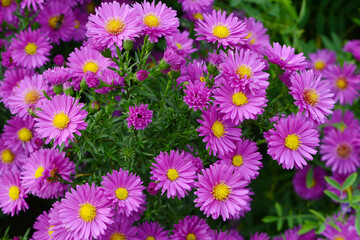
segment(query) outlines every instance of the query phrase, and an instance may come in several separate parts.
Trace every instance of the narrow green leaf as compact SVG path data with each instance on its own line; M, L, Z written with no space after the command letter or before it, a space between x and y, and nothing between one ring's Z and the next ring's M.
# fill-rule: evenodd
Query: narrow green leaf
M307 9L306 7L307 3L306 5L306 0L302 0L302 2L299 15L298 22L299 24L303 19L304 17Z
M281 206L277 201L275 204L276 211L279 217L283 216L282 215L282 210Z
M347 177L343 184L342 185L341 190L344 190L348 188L352 185L353 185L356 180L357 176L357 172L354 172L354 173Z
M325 218L321 212L317 212L316 210L310 209L309 211L316 216L322 221L325 221Z
M355 224L356 230L359 236L360 236L360 213L359 209L356 213L356 217Z
M329 225L333 227L340 232L341 232L341 229L333 222L332 221L328 222Z
M332 186L338 190L341 190L342 187L341 186L337 181L331 178L326 176L325 178L326 182L330 184Z
M334 193L327 190L325 190L324 193L328 196L334 200L338 202L340 202L340 198Z
M325 230L326 226L323 222L316 231L316 234L320 234Z
M288 224L289 228L293 228L294 224L293 219L293 215L292 217L293 213L291 210L289 213L289 215L287 219Z
M316 222L306 221L305 220L304 225L303 223L301 229L299 229L298 234L301 235L306 233L316 228L319 225Z
M283 223L283 218L281 217L279 217L277 221L277 231L280 231L282 229Z
M311 166L307 173L306 180L306 185L309 190L312 187L314 179L313 172L314 172L314 168Z
M278 217L276 216L266 216L261 220L265 223L269 223L277 221Z

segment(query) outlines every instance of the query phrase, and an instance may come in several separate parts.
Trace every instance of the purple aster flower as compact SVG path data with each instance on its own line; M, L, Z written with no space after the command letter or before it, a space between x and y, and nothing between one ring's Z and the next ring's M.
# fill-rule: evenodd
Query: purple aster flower
M273 42L273 48L270 44L266 46L266 49L264 53L268 58L268 61L280 66L282 70L286 69L294 71L299 70L304 70L307 65L306 61L306 57L303 56L303 53L295 54L294 55L295 49L290 46L286 46L286 45L281 46L278 42Z
M187 152L185 152L185 156L183 157L188 158L189 158L192 163L195 167L196 171L196 174L199 174L204 167L203 166L203 160L202 162L201 158L193 156L191 153Z
M186 62L184 58L180 55L172 48L166 48L162 59L159 63L159 66L161 70L165 70L170 66L173 68L177 69L178 68ZM162 65L163 63L164 67Z
M178 3L179 1L182 5L182 8L184 12L195 13L201 13L209 9L211 9L213 4L214 0L179 0Z
M297 71L293 71L286 69L285 70L280 76L279 74L279 79L284 83L286 87L290 88L292 85L291 78L296 72L297 74Z
M0 21L2 24L3 20L4 20L9 23L13 23L16 18L14 12L16 11L17 5L16 1L8 0L2 0L0 4Z
M322 76L324 80L328 81L331 90L335 95L335 101L341 104L352 104L354 100L360 96L359 92L360 88L360 76L355 73L356 69L356 65L345 62L343 66L337 65L332 65L327 67L324 71Z
M159 191L160 190L155 190L157 185L157 183L155 182L150 182L147 188L147 191L152 195L156 195Z
M211 239L216 240L230 239L233 240L244 240L244 239L236 230L232 229L233 230L225 231L226 232L220 231L213 231L213 238Z
M32 238L32 239L41 240L47 240L52 238L52 233L53 233L52 229L53 227L49 222L50 218L48 213L45 211L37 217L33 227L35 231L34 232Z
M87 30L86 37L92 38L95 42L108 48L115 44L121 49L123 40L133 40L139 36L141 29L138 18L135 11L127 4L120 4L116 1L109 3L105 2L101 3L100 7L96 8L96 15L90 15L88 23L86 24Z
M140 70L136 72L136 77L138 81L142 81L146 80L149 75L148 71L141 69Z
M270 237L265 233L257 233L259 232L255 233L254 235L251 235L250 240L270 240Z
M141 19L138 23L142 30L142 34L149 37L149 42L157 42L160 37L177 33L178 31L177 27L179 26L179 20L176 16L176 11L171 8L167 7L165 3L159 2L156 5L154 1L151 3L145 1L141 4L137 3L133 6L138 18Z
M5 144L4 144L2 136L0 138L0 176L3 174L10 172L14 172L22 169L27 158L24 151L22 149L15 151L13 147L14 146L9 146Z
M178 224L174 224L173 236L171 234L170 239L175 240L179 240L188 239L190 240L195 239L210 240L214 239L212 237L211 230L209 226L206 222L205 219L202 219L197 216L187 216L182 220L180 220Z
M343 51L351 53L355 58L355 59L360 61L360 40L350 40L344 45L343 50Z
M86 26L88 19L89 14L83 11L83 9L79 8L75 8L74 10L73 8L74 20L75 18L74 25L73 40L76 41L81 41L85 40L86 36L87 27Z
M205 82L206 80L204 76L207 74L207 68L205 62L203 61L194 60L192 63L188 63L187 65L183 65L181 68L181 74L179 78L177 80L177 84L180 84L184 82L193 82L198 81Z
M329 224L326 224L325 230L320 234L330 240L345 240L349 239L354 240L360 240L360 236L358 235L355 227L354 224L351 224L351 221L346 221L343 223L340 221L335 221L336 226L340 229L340 231L335 228Z
M25 210L29 208L25 200L27 196L24 189L20 183L20 172L17 171L13 172L8 172L0 176L0 208L4 214L11 214L11 216L17 215L21 210Z
M325 123L324 132L325 136L330 130L334 129L335 130L339 130L332 125L335 124L340 124L340 129L338 129L342 132L347 129L350 129L350 132L354 133L354 135L356 135L360 133L360 124L358 119L356 119L354 113L348 110L347 110L343 113L344 112L340 109L334 110L334 111L332 115L330 120L329 118Z
M193 108L195 112L199 109L201 110L208 106L211 94L211 90L206 86L206 82L196 81L194 83L190 81L189 84L186 85L186 89L184 89L184 102L188 105L190 109Z
M9 48L8 49L1 53L2 65L7 68L12 68L16 66L16 65L11 55L12 55L12 50L13 49ZM1 18L0 21L1 23Z
M214 66L218 67L219 65L223 63L225 58L227 58L227 56L224 52L220 52L218 55L216 52L211 52L213 53L209 53L208 56L207 61Z
M215 164L207 168L202 170L202 174L198 176L198 182L195 183L196 190L194 194L198 197L193 201L196 203L195 207L200 207L200 210L208 217L211 215L213 219L217 219L220 215L225 220L235 215L246 208L251 199L250 198L250 191L246 188L249 183L242 178L240 171L234 171L234 167L226 164Z
M207 42L214 43L218 42L218 47L222 44L225 48L230 45L234 46L245 43L245 37L247 36L247 32L246 27L244 22L233 15L232 13L227 17L225 11L218 10L220 11L213 10L211 14L203 14L203 20L197 22L195 28L197 40L206 40Z
M50 70L50 68L43 72L42 75L44 79L53 85L61 85L70 80L72 74L71 69L63 67L55 67L51 68Z
M216 110L216 106L210 106L208 110L203 110L201 116L204 120L196 120L202 125L196 130L200 133L199 136L205 136L202 142L206 142L206 149L210 149L210 154L212 153L216 156L218 152L223 155L231 151L236 148L234 141L240 140L241 134L241 129L235 127L235 126L232 122L228 120L224 120L222 115Z
M167 46L172 49L179 55L186 58L191 54L197 50L193 47L193 41L194 40L189 37L189 32L187 31L183 31L185 32L179 32L165 37Z
M53 59L53 62L58 66L62 66L64 63L64 57L60 54L56 55Z
M100 79L105 83L109 85L116 86L124 86L124 77L122 77L116 72L110 69L107 68L103 70L99 76ZM100 89L95 89L95 92L101 94L106 94L116 89L115 87L103 87Z
M328 83L323 81L320 76L314 75L313 71L309 70L298 73L296 73L290 77L292 84L290 88L291 92L290 93L295 100L295 105L297 105L299 109L298 114L299 115L304 112L305 117L309 118L310 117L315 121L321 124L325 122L327 116L331 115L334 107L335 102L333 98L334 93L331 93L329 88Z
M318 49L316 53L313 53L309 54L308 66L311 70L312 68L316 74L321 74L327 66L331 65L336 63L336 56L335 52L332 51L327 49Z
M62 204L59 202L55 202L52 206L52 207L49 211L49 221L51 228L51 237L54 239L58 239L71 240L76 239L77 235L79 234L75 234L68 229L70 228L66 228L62 221L61 222L60 214L59 210L62 208Z
M100 79L95 75L96 74L90 71L87 71L85 74L83 79L85 80L88 87L90 88L94 88L98 87L99 83L100 85Z
M126 217L120 214L116 214L114 218L114 220L112 224L108 226L107 230L105 232L99 239L100 240L106 240L111 239L109 240L114 240L121 239L119 240L125 239L123 240L130 239L137 239L136 235L138 231L137 227L133 226L134 221L132 218Z
M168 231L163 229L163 227L157 222L144 222L140 224L139 223L137 234L138 239L141 240L167 240L170 238L166 235L168 235Z
M320 146L321 160L326 162L325 165L332 168L332 171L341 174L348 174L354 172L360 165L359 155L360 153L360 147L354 135L349 128L342 132L334 130L330 130L324 137Z
M143 130L152 122L153 112L153 111L148 109L148 105L146 104L141 103L140 105L130 106L129 109L129 117L126 119L128 124L128 127L131 128L131 126L134 126L134 129L139 130L139 129Z
M30 10L32 6L32 9L36 12L38 9L38 7L40 11L41 10L43 9L44 1L45 0L23 0L25 1L21 1L20 6L23 10L24 9L27 7Z
M325 193L323 193L326 188L326 182L324 178L326 176L326 172L322 168L317 166L315 168L309 165L299 170L295 173L292 183L295 191L301 198L308 200L313 200L321 198L324 194ZM313 172L312 181L310 186L307 185L307 177L308 173L311 168L313 168Z
M176 195L179 199L185 197L193 186L196 177L195 173L196 169L188 155L185 155L183 150L180 154L178 150L171 150L169 155L167 152L161 152L158 156L154 158L156 162L152 163L151 172L150 171L151 176L150 179L156 181L157 183L155 190L158 190L162 188L162 194L167 191L167 198L174 198Z
M269 129L270 136L267 136L268 146L268 154L281 165L284 169L303 168L307 163L305 159L309 160L313 159L312 155L316 154L317 150L315 149L319 144L319 134L317 130L313 128L312 124L303 117L298 115L297 117L291 115L280 119L278 123L274 125L275 129Z
M270 43L269 39L269 35L266 34L267 30L260 21L256 21L254 18L250 17L244 19L246 26L246 27L248 34L246 38L246 46L253 51L257 52L259 54L263 54L264 50L265 47Z
M235 170L240 172L242 176L245 180L249 181L256 178L259 174L259 170L263 165L261 161L262 157L257 148L256 143L246 139L241 139L236 142L236 148L232 151L224 155L219 154L218 158L220 159L219 163L227 164L234 166Z

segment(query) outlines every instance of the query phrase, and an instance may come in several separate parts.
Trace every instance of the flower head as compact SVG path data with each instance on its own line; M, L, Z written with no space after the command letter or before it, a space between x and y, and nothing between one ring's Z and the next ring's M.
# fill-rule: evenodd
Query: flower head
M196 50L193 46L193 41L194 40L189 37L189 32L185 31L183 32L179 32L165 37L167 46L171 48L179 55L186 58L187 57L192 53L196 51Z
M33 227L35 231L34 232L32 238L32 239L36 239L43 240L51 238L52 236L53 231L52 230L53 226L51 225L49 221L50 219L49 214L45 211L42 213L37 217Z
M246 37L246 46L253 51L258 52L256 53L261 54L264 52L264 48L270 43L269 40L269 35L266 34L267 30L260 21L256 21L254 18L250 17L244 19L246 26L246 27L248 34Z
M180 240L187 239L191 240L193 239L212 240L211 231L210 226L206 223L205 219L202 219L197 216L186 216L184 219L180 220L178 224L174 224L173 236L172 234L169 239L176 240Z
M324 194L324 190L326 189L326 182L324 178L326 174L325 170L324 170L319 166L313 167L309 165L302 169L298 170L294 176L293 181L292 181L295 192L302 198L308 200L313 200L321 198ZM307 180L310 168L313 168L312 179L311 183L312 184L308 185Z
M309 54L308 66L311 70L312 68L316 74L320 74L329 66L336 63L336 56L335 52L332 51L327 49L320 49L315 53L313 53Z
M184 90L184 102L188 105L190 109L193 108L195 112L199 109L203 109L208 106L211 94L211 90L207 87L205 82L197 81L193 82L189 82L189 83Z
M129 117L126 119L128 124L128 127L131 128L131 126L134 126L134 130L135 129L139 130L140 129L144 130L152 121L153 114L153 111L148 109L148 105L146 104L134 105L136 106L130 106L129 109Z
M354 59L360 60L360 40L358 39L356 40L351 40L346 43L343 48L343 51L348 52L350 52L356 58Z
M16 151L14 150L13 146L10 147L3 142L2 135L0 138L0 176L3 174L10 172L14 172L22 169L27 157L24 151L25 150L20 149Z
M61 67L54 67L52 68L50 70L50 68L43 72L42 75L45 80L49 82L53 85L61 85L65 83L70 80L72 73L72 72L69 68Z
M144 222L140 224L139 223L137 235L140 238L138 239L143 239L154 240L152 239L159 240L167 240L170 238L166 235L168 235L168 231L163 228L158 222Z

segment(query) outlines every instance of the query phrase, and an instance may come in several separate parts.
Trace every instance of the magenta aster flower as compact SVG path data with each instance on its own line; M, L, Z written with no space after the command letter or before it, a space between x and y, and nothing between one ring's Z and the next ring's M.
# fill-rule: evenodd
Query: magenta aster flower
M157 183L155 182L150 182L147 188L147 191L152 195L156 195L159 191L160 190L155 190L157 185Z
M325 69L322 76L324 80L328 81L331 90L335 95L334 97L336 102L338 102L341 104L352 104L354 100L360 96L359 92L360 88L360 76L355 73L356 69L356 65L345 62L342 69L340 65L332 65Z
M176 51L177 54L183 57L190 57L188 56L197 50L193 47L193 39L189 37L189 32L187 31L183 31L185 32L180 32L170 35L165 36L167 46L171 48Z
M109 225L113 223L111 209L108 205L108 201L105 199L104 194L101 188L95 186L94 182L91 186L87 183L76 186L76 189L72 188L71 192L67 192L64 199L62 201L61 206L59 211L60 219L64 227L74 234L78 236L78 239L92 239L104 234Z
M232 122L228 120L224 120L222 115L216 111L216 106L210 106L208 110L203 110L201 117L205 120L196 120L202 125L196 130L200 133L199 136L205 136L202 142L207 142L206 149L210 149L210 155L212 152L215 156L218 152L223 155L231 151L236 148L236 146L233 141L240 140L241 134L241 129L233 127L235 126Z
M329 88L328 83L323 81L320 76L315 76L312 70L310 71L304 71L299 73L295 73L290 77L292 84L290 88L291 92L289 93L295 98L295 105L297 105L299 109L298 114L299 115L304 112L305 117L309 118L310 117L315 121L319 123L325 123L326 117L332 114L332 110L334 107L335 102L333 98L334 93L331 93Z
M148 109L148 105L146 103L145 105L141 103L140 105L135 105L134 107L130 106L129 109L129 117L126 119L128 124L128 127L131 128L131 126L134 126L134 129L140 130L139 129L143 130L152 122L153 112L153 111Z
M199 174L204 167L203 166L203 161L200 159L202 158L196 157L192 154L188 152L185 152L184 158L189 158L192 163L195 167L196 171L196 174ZM192 149L191 147L190 149Z
M62 66L64 63L64 57L60 54L56 55L53 59L53 62L58 66Z
M210 228L204 219L202 219L197 216L187 216L182 220L180 220L178 224L174 224L173 236L171 234L170 239L174 240L193 239L212 240L211 230Z
M350 130L345 130L344 132L340 132L335 130L331 130L324 137L320 146L321 160L326 162L325 165L332 168L332 171L341 174L348 174L354 172L360 165L359 157L360 151L360 147L354 135Z
M54 146L63 144L67 145L69 141L73 141L75 137L74 138L74 133L81 137L80 130L85 130L88 124L84 121L87 115L86 111L81 109L84 105L83 103L79 103L79 99L63 94L53 97L52 101L48 100L41 106L42 110L37 112L37 115L35 127L40 137L46 138L46 145L52 140L54 140Z
M133 212L139 212L139 207L145 203L145 196L142 191L146 188L142 184L140 177L135 174L125 171L120 168L119 171L113 171L112 174L108 173L107 172L107 176L103 176L103 180L101 183L104 187L104 195L117 211L121 213L125 213L127 217Z
M12 52L12 50L13 49L9 48L7 49L3 52L1 53L2 65L7 68L9 69L15 67L16 65L13 60L11 56ZM0 21L1 23L1 18Z
M86 36L87 29L86 25L88 21L88 18L89 14L85 12L84 12L82 8L75 8L73 9L74 19L74 30L73 35L72 37L74 41L81 41L85 40Z
M21 0L20 7L23 9L27 8L26 7L30 10L31 8L31 6L34 11L37 11L38 9L41 10L43 9L44 0L23 0L22 2Z
M317 166L313 168L313 174L312 181L310 186L307 185L307 177L309 170L313 167L309 165L299 170L295 173L292 183L295 191L301 198L308 200L313 200L321 198L324 194L324 190L326 189L326 182L324 178L326 176L326 172L322 168Z
M260 21L256 21L254 18L250 17L244 19L246 26L246 27L248 34L246 37L246 46L253 51L257 52L258 54L262 54L264 50L265 47L270 43L269 39L269 35L266 34L267 30Z
M61 67L55 67L51 68L50 70L50 68L43 72L42 75L44 79L53 85L61 85L69 81L71 77L72 73L70 69L69 68Z
M168 235L168 231L163 229L163 227L157 222L144 222L140 224L139 225L137 231L137 236L139 240L150 240L154 239L159 240L167 240L170 238L166 235Z
M125 4L120 4L115 1L110 3L103 2L100 7L96 8L96 15L90 15L88 23L86 24L87 30L86 37L92 38L95 42L108 48L115 44L121 49L123 40L133 40L140 35L141 28L136 13L129 5Z
M286 46L286 45L281 46L278 42L274 42L273 47L269 44L266 48L264 54L268 57L268 61L280 66L282 70L286 69L294 71L299 70L304 70L307 65L308 64L304 61L307 59L303 55L303 53L295 54L294 55L295 49L290 46Z
M100 240L106 240L111 239L109 240L125 239L123 240L130 239L137 239L136 236L138 229L137 227L133 226L134 220L130 218L124 216L120 214L116 214L114 218L114 222L110 225L109 226L105 232L99 239Z
M343 50L343 51L351 53L355 58L356 60L360 60L360 40L350 40L344 45Z
M141 4L137 3L133 6L138 18L142 19L138 23L142 30L143 35L149 36L149 42L157 42L159 38L166 35L170 35L178 32L179 20L176 16L176 11L166 6L167 5L159 1L155 6L155 0L151 3L145 1Z
M100 79L104 82L109 85L116 86L124 86L124 77L122 77L116 72L110 69L107 68L103 70L99 76ZM113 87L103 87L99 89L95 89L95 92L101 94L106 94L116 89Z
M32 238L32 239L41 240L47 240L52 238L52 233L53 233L51 224L49 222L50 218L48 213L45 211L37 217L33 227L35 231L34 232Z
M177 71L180 70L180 67L185 64L186 60L180 55L172 48L166 48L164 52L164 53L163 57L159 63L159 66L161 70L167 70L170 65L172 67L170 68Z
M158 182L155 190L158 190L162 188L162 195L167 190L167 198L174 198L176 195L179 199L184 197L192 188L196 177L195 172L196 171L195 167L192 163L189 158L184 158L189 155L185 155L183 150L180 154L178 150L171 150L169 155L167 152L161 152L158 156L154 158L156 162L152 164L151 170L150 174L152 175L150 179Z
M189 82L189 83L184 90L184 102L188 105L190 109L193 108L195 112L199 109L203 109L208 106L211 94L211 90L206 86L206 82L196 81L193 83L194 82Z
M259 174L259 170L263 165L261 161L262 157L257 148L256 143L246 139L241 139L236 142L236 148L232 151L224 155L219 154L218 158L220 159L219 163L227 164L234 166L235 170L240 172L242 176L245 180L249 181L256 178Z
M187 65L183 65L181 68L181 74L179 78L177 80L177 84L180 84L184 82L194 82L198 81L205 82L206 80L204 76L207 74L207 68L205 62L203 61L194 60L192 63L188 63Z
M22 169L27 157L22 149L15 151L12 146L10 147L5 144L4 144L2 136L0 138L0 176L3 174L10 172L14 172Z
M195 207L200 207L200 210L208 217L211 215L213 219L217 219L220 215L225 220L235 215L244 209L250 200L249 196L250 192L247 188L248 182L243 179L239 171L234 171L234 167L226 164L213 164L209 168L202 170L202 175L198 175L198 182L195 183L196 190L194 194L198 197L193 201L196 203Z
M205 11L210 8L211 10L214 0L179 0L178 3L179 1L182 5L182 8L184 12L196 13L200 13Z
M251 235L250 240L270 240L270 237L265 233L257 233L259 232L255 233L254 235Z
M312 68L316 74L321 74L327 66L331 65L336 63L336 56L335 52L332 51L327 49L318 49L316 53L313 53L309 54L308 66L311 70Z
M360 236L358 235L355 227L354 224L351 224L351 221L344 221L344 224L340 221L335 221L336 226L340 229L340 231L335 228L329 224L326 224L325 230L320 234L330 240L345 240L349 239L354 240L360 240Z
M244 240L244 239L236 230L232 229L233 230L225 231L216 231L218 230L213 231L213 238L211 239L216 240L230 239L235 240Z
M211 14L203 14L203 20L197 22L195 28L197 40L205 40L208 42L213 43L218 42L218 47L222 44L225 48L230 45L234 46L240 44L244 44L247 33L246 27L244 22L233 15L232 13L227 17L225 12L213 10Z
M232 52L231 50L228 55L220 66L221 72L222 74L229 83L231 87L237 90L250 90L253 95L255 90L265 90L269 85L268 79L270 74L262 71L265 69L265 63L263 59L256 53L249 50L240 49L240 51Z
M77 238L77 234L74 234L74 232L72 232L67 228L65 226L62 222L60 216L60 212L58 211L62 208L62 204L59 202L55 202L52 206L52 207L49 211L49 221L51 228L48 230L50 230L49 235L51 232L51 237L54 239L72 240Z
M148 71L141 69L140 70L136 72L136 77L138 81L142 81L146 80L149 75Z
M329 118L325 123L324 132L325 136L331 129L337 130L338 129L333 126L333 124L337 124L341 125L339 130L342 132L347 129L350 129L350 132L354 133L354 135L356 135L360 133L360 127L359 120L355 117L354 113L348 110L347 110L343 113L342 109L338 109L334 111L332 115L330 120Z
M268 146L268 154L281 165L285 169L293 169L294 167L302 169L307 163L305 159L309 160L313 159L312 155L316 154L317 150L315 149L319 144L319 132L313 128L312 124L303 117L299 116L295 117L291 115L280 119L278 123L274 125L275 129L269 129L270 136L267 136Z
M17 5L16 1L10 0L2 0L0 4L0 21L2 24L3 20L4 20L9 23L13 23L16 18L14 12L16 11Z
M13 172L8 172L0 176L0 208L4 214L11 214L11 216L17 215L21 210L25 210L29 208L25 200L27 196L24 189L20 183L20 172L17 171Z
M292 85L291 80L291 76L295 74L296 72L297 74L297 71L293 71L286 69L285 70L280 76L279 74L279 79L284 83L286 87L290 88Z

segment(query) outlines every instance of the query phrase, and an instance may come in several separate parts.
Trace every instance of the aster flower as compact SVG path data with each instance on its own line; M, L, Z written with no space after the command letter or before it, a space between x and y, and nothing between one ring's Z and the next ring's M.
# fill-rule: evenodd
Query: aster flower
M20 211L28 209L28 205L25 200L27 196L24 189L20 183L20 172L17 171L13 172L8 172L0 176L0 207L4 214L11 214L11 216L17 215Z
M255 90L265 90L269 85L268 79L270 74L262 71L265 69L265 61L256 53L249 50L240 49L240 51L234 52L230 51L220 66L221 72L222 74L229 83L231 87L237 90L250 90L253 95Z
M155 189L157 185L157 183L155 182L150 182L147 188L147 191L152 195L156 195L159 191L160 190L155 190Z
M97 88L99 86L100 82L100 80L97 75L94 75L96 74L90 71L87 71L84 76L83 80L87 81L86 82L86 85L90 88Z
M318 49L316 53L313 53L309 54L308 66L311 70L312 68L316 74L321 74L327 66L334 64L335 64L336 60L336 56L335 52L327 49Z
M340 124L340 131L342 132L347 129L348 129L352 130L350 132L354 133L354 135L356 135L360 133L360 127L359 120L355 118L355 117L354 113L348 110L347 110L343 113L344 112L340 109L336 109L338 110L334 110L333 114L331 115L331 119L328 119L325 123L324 132L325 136L330 130L334 129L338 129L331 125L336 124Z
M233 127L235 126L232 122L228 120L224 120L221 114L216 111L216 106L210 106L208 110L203 110L201 117L205 120L196 120L202 125L196 130L200 133L199 136L205 136L202 142L207 142L206 149L210 149L210 155L212 152L215 156L218 152L223 155L231 151L236 148L236 146L233 141L240 140L241 133L241 129Z
M63 227L67 228L70 232L77 235L79 239L91 239L96 238L105 233L105 231L113 221L110 207L108 207L108 203L104 196L103 191L93 183L91 186L87 183L76 186L76 189L72 188L69 192L66 193L65 197L62 201L59 211L60 219L63 224Z
M13 23L13 22L15 19L14 11L15 13L17 6L17 5L16 1L10 0L3 0L5 1L1 1L0 6L0 21L1 23L4 19L7 23Z
M161 59L159 63L159 67L161 70L165 70L169 68L170 67L174 70L179 70L182 65L186 62L184 58L177 53L174 49L170 48L166 48L164 52L163 58Z
M218 47L222 44L225 48L230 45L233 46L245 43L245 38L247 35L246 27L244 22L236 17L234 17L232 13L227 17L225 12L213 10L211 14L203 14L204 21L197 21L195 28L197 40L206 40L207 42L214 43L218 42Z
M69 68L61 67L54 67L52 68L50 70L50 68L43 72L42 75L44 79L53 85L61 85L70 80L72 72L71 71Z
M0 176L3 174L10 172L14 172L20 170L23 166L25 162L27 157L22 149L15 151L12 145L11 147L10 147L5 144L4 144L2 136L0 138Z
M341 221L335 221L335 225L340 229L340 231L335 228L329 224L326 224L325 230L320 234L330 240L339 240L343 239L345 240L349 239L354 240L360 240L360 236L357 233L355 226L350 222L346 222L346 220L343 224Z
M122 77L116 72L110 69L107 68L103 70L99 76L100 79L104 82L109 85L116 86L124 86L124 77ZM95 92L101 94L106 94L115 89L114 87L103 87L100 89L95 89Z
M271 238L265 233L257 233L259 232L255 233L254 235L251 235L250 240L268 240Z
M108 173L107 172L107 176L103 176L103 181L100 183L105 187L103 188L105 196L118 212L125 213L127 217L133 212L139 212L139 207L145 203L145 196L142 191L145 189L139 176L124 170L120 169L119 171L113 171L112 174Z
M262 157L257 148L256 143L246 139L241 139L236 142L236 148L232 151L224 155L219 154L218 158L220 159L219 163L227 164L234 166L235 170L240 172L242 176L245 180L249 181L256 178L259 174L259 170L263 165L261 161Z
M179 78L177 80L177 84L180 84L184 82L193 82L198 81L205 82L206 80L204 76L207 74L207 68L205 62L203 61L194 60L192 63L189 63L186 65L181 66L181 74Z
M51 230L51 236L54 240L55 239L74 240L77 239L77 235L79 235L72 232L68 229L70 228L66 228L62 222L60 216L60 212L58 211L62 208L62 204L59 202L55 202L52 206L52 207L49 211L49 222L51 227L50 232Z
M309 165L302 169L297 171L294 176L293 181L292 181L295 192L302 198L308 200L313 200L321 198L324 194L324 190L326 189L326 182L324 178L326 174L325 170L324 170L320 167L317 166L313 168L313 172L312 181L310 186L307 185L307 177L309 170L313 167Z
M286 69L285 70L280 76L279 74L279 79L284 83L286 87L290 88L292 85L291 78L296 72L297 74L297 71L293 71Z
M96 8L96 15L90 15L88 23L86 24L87 30L86 37L92 38L95 42L108 48L115 44L121 49L123 40L133 40L139 36L141 29L136 13L129 5L125 4L120 4L115 1L110 3L103 2L100 7Z
M308 71L300 72L300 74L296 73L290 77L292 84L290 88L291 92L289 93L295 98L295 105L297 105L299 109L298 115L304 112L305 117L309 118L310 117L315 121L319 123L325 123L326 117L332 114L332 110L334 107L333 93L331 93L327 82L322 81L320 76L314 75L313 70Z
M162 188L162 195L167 190L167 198L174 198L176 195L179 199L184 197L192 188L196 177L195 172L196 171L195 167L192 163L189 158L184 158L186 157L183 151L180 154L178 150L171 150L170 154L161 152L158 156L154 158L156 162L152 163L151 172L150 171L151 176L150 179L158 182L154 190L158 190Z
M76 41L81 41L85 40L86 36L86 33L87 29L86 25L88 21L88 14L85 12L80 8L75 8L73 11L75 22L74 20L74 25L73 40Z
M332 168L332 171L341 174L348 174L354 172L360 165L359 157L360 151L360 147L356 140L356 136L352 134L351 130L346 130L343 132L339 132L335 130L330 130L324 137L320 146L321 160L326 162L325 165Z
M44 0L23 0L22 2L21 0L20 7L23 9L27 8L26 7L30 10L32 6L32 9L36 12L38 9L41 10L43 9Z
M149 240L153 239L160 240L167 240L170 238L166 235L168 235L168 231L163 229L163 227L157 222L144 222L140 224L139 225L137 231L137 236L139 240Z
M45 211L37 217L33 227L35 231L34 232L32 238L32 239L41 240L47 240L53 237L52 236L53 231L51 230L53 226L51 226L49 222L50 218L48 213Z
M187 57L191 54L197 50L193 47L193 39L189 38L189 32L187 31L183 31L185 32L180 32L170 35L165 36L166 41L166 45L170 48L171 48L179 55L186 58Z
M247 188L248 182L243 179L239 171L234 171L234 167L226 164L213 164L209 168L202 170L202 174L198 176L198 182L195 183L196 190L194 194L198 197L193 201L196 203L195 207L200 207L200 210L208 217L211 215L213 219L217 219L220 215L225 220L235 215L244 209L250 201L249 192Z
M230 239L235 240L244 240L244 239L236 230L232 229L233 230L225 231L226 232L220 231L213 231L213 238L211 239L216 240Z
M184 90L184 102L188 105L190 109L193 108L195 112L199 109L203 109L207 106L208 106L211 94L211 90L207 87L205 82L197 81L193 82L189 82L189 83Z
M200 159L202 158L196 157L192 154L188 152L185 152L185 153L184 157L189 159L195 167L196 171L196 174L199 174L203 168L203 161Z
M141 103L140 105L135 105L134 107L130 106L129 109L129 117L126 119L128 124L128 127L131 128L131 126L134 126L134 129L140 130L139 129L143 130L152 122L153 112L153 111L148 109L148 105L146 103L145 105Z
M182 5L182 8L184 12L196 13L200 13L206 11L207 9L211 9L213 4L214 0L195 0L197 1L191 0L179 0L178 3L179 1Z
M307 163L305 159L309 160L313 159L312 155L316 154L317 150L315 149L319 144L319 132L313 128L312 124L303 117L299 116L295 117L291 115L280 119L277 124L274 124L275 129L269 129L270 136L267 136L268 146L268 154L281 165L285 169L293 169L294 167L302 169Z
M118 239L137 239L136 235L138 231L137 227L133 226L134 220L132 219L119 214L116 214L114 218L114 222L110 225L109 226L105 232L99 239L99 240Z
M62 66L64 63L64 58L61 54L57 54L53 59L53 62L58 66Z
M2 65L7 68L12 68L16 66L16 65L11 56L12 52L12 49L10 48L6 49L5 51L1 53ZM1 23L1 19L0 17L0 21Z
M260 21L256 21L254 18L250 17L244 19L246 26L246 27L248 34L246 37L246 46L253 51L257 52L258 54L262 54L264 50L265 47L270 43L269 40L269 35L266 34L267 30Z
M355 58L356 60L360 60L360 40L350 40L344 45L343 50L343 51L351 53Z
M52 101L48 100L41 106L42 110L37 112L37 115L35 127L40 137L46 138L45 144L47 144L52 140L54 140L54 146L63 144L67 145L69 141L73 141L75 137L74 138L74 133L81 137L80 130L85 130L88 124L83 120L87 117L87 112L81 109L84 105L83 103L79 103L79 99L63 94L64 95L58 95L52 98Z
M197 216L187 216L182 220L180 220L178 224L174 224L173 236L171 234L170 239L174 240L193 239L212 240L211 230L210 228L204 219L202 219Z
M328 81L331 90L335 95L334 97L336 102L338 102L341 104L352 104L354 100L360 96L359 92L360 88L360 76L355 73L356 69L356 65L345 62L342 68L338 65L332 65L325 69L322 76L324 80Z
M295 49L290 46L286 46L286 45L281 46L279 43L275 42L274 44L273 42L273 47L269 44L266 48L264 54L268 57L268 61L280 66L282 70L286 69L294 71L299 70L304 70L307 64L305 61L306 59L307 58L303 56L303 53L295 54L294 55Z

